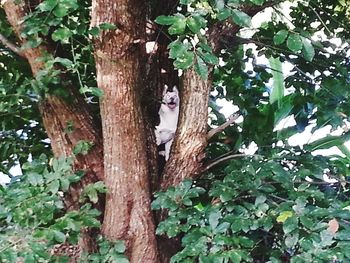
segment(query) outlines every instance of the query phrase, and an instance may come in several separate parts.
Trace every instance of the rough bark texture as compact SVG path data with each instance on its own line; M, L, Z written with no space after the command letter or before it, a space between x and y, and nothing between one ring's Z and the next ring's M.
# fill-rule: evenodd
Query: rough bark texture
M116 2L111 0L104 0L100 1L93 1L92 10L92 27L102 23L112 23L118 26L117 30L103 32L95 41L95 51L98 85L105 92L101 102L101 110L104 147L105 182L108 189L103 227L102 231L106 238L114 240L119 239L125 240L127 247L127 253L131 262L158 262L158 256L153 218L150 206L150 197L146 147L145 128L141 110L140 95L141 73L140 56L144 55L144 46L140 44L144 40L145 22L145 8L142 2L134 0L124 0Z
M211 81L201 79L197 73L192 69L188 69L183 76L183 87L181 97L179 122L174 144L170 158L166 165L161 184L161 188L164 190L173 185L176 185L186 178L189 178L197 175L200 171L204 157L204 150L207 144L207 126L208 110L209 94L211 85Z
M87 155L79 155L75 157L74 170L85 170L85 176L79 183L71 187L68 194L65 198L65 203L68 209L79 209L79 195L84 186L90 183L103 179L103 164L101 161L103 157L103 150L101 138L101 132L98 125L89 112L86 104L75 91L73 87L64 87L72 99L69 102L56 96L48 95L41 101L39 107L42 117L44 126L50 140L52 149L55 157L65 157L72 156L73 149L80 140L85 140L90 142L94 145ZM26 40L20 37L22 21L26 13L24 3L17 4L13 1L7 0L2 6L6 12L8 21L9 21L22 45ZM42 45L37 48L29 48L22 51L22 55L27 59L31 67L32 72L34 77L44 67L43 63L39 60L49 48ZM83 250L90 251L95 249L94 243L88 235L85 235L80 244ZM73 126L72 132L67 132L67 126L70 122Z

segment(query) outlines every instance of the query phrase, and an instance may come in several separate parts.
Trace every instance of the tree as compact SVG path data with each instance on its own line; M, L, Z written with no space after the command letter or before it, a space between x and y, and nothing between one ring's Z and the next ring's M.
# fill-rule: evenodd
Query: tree
M38 262L79 257L87 262L144 262L204 262L271 261L317 262L349 260L348 246L349 218L347 182L350 155L344 144L348 137L347 122L349 109L348 42L348 8L345 2L319 0L293 3L289 17L282 2L261 0L233 1L182 0L161 2L124 0L119 1L95 0L91 2L74 0L16 1L8 0L1 3L1 50L0 55L2 114L1 169L6 175L15 164L21 165L24 174L1 189L0 202L0 259L5 262ZM164 168L160 167L153 131L157 121L158 100L164 84L180 86L181 106L178 127L170 158ZM289 138L310 125L314 124L313 131L329 124L333 130L342 129L341 135L331 136L309 143L302 148L288 144ZM251 17L265 10L270 10L273 19L261 25L248 39L240 30L251 27ZM223 98L238 106L239 111L227 120L215 100ZM344 154L329 157L311 155L315 150L336 146ZM289 116L295 119L295 125L281 129L275 127ZM252 156L242 153L254 141L258 151ZM333 185L322 180L324 173L337 179ZM256 63L259 57L270 58L270 66ZM287 77L281 70L288 63L293 67ZM149 54L146 45L152 41L158 43ZM17 231L29 234L26 238L17 235ZM256 51L249 47L249 43L255 44ZM176 69L184 72L180 77ZM251 64L252 70L244 69Z

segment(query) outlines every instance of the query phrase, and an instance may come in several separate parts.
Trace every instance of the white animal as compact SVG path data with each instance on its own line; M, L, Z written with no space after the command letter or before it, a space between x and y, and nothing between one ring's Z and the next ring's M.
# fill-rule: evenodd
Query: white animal
M155 128L156 141L157 145L165 144L165 160L167 161L169 158L170 150L175 134L177 126L179 113L179 107L180 99L178 90L176 86L169 88L166 84L163 91L163 97L161 106L159 110L160 123Z

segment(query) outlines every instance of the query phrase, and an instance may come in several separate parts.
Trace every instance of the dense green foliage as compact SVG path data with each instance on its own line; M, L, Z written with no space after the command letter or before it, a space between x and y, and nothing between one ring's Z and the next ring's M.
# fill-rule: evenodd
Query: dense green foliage
M210 169L195 181L184 181L179 187L155 194L153 209L167 208L169 217L158 225L157 234L181 238L182 249L172 258L173 262L271 262L350 262L350 213L348 177L350 154L344 144L348 140L349 92L349 8L345 1L314 0L294 2L289 16L278 4L273 8L272 17L255 30L250 38L232 36L221 43L224 47L218 55L214 55L206 34L206 28L222 21L229 20L246 29L251 27L251 17L242 11L242 5L265 5L265 0L180 0L178 13L160 15L155 22L167 28L172 42L168 47L176 68L185 70L193 66L199 75L205 80L213 66L213 89L209 121L211 128L223 124L226 120L216 102L222 98L238 107L241 119L211 139L207 149L207 159ZM48 54L44 59L46 68L33 79L29 67L21 58L0 46L0 137L0 171L10 176L9 170L16 165L22 166L23 176L13 177L10 184L0 188L0 262L15 262L15 258L24 258L25 262L43 262L60 260L49 253L55 244L77 242L81 229L86 227L99 228L100 224L97 219L100 213L91 206L105 189L101 183L90 185L83 190L81 210L65 212L63 205L63 193L83 175L79 172L72 173L70 160L53 160L50 165L46 156L52 156L39 116L37 102L47 94L66 95L62 86L77 86L93 109L97 111L97 97L104 95L96 86L91 41L102 30L113 30L113 25L103 24L95 28L89 28L88 1L44 0L26 17L24 35L28 40L27 45L34 47L44 42L56 45L55 56ZM83 257L84 262L128 262L122 254L125 248L121 241L113 244L101 240L99 253ZM297 148L289 144L290 137L305 130L309 125L313 125L312 132L331 124L332 130L343 129L341 135L325 137ZM14 42L14 34L6 21L4 13L0 10L0 32ZM312 154L315 150L331 148L337 146L344 155L316 156ZM241 154L253 141L257 146L257 152L251 156ZM76 146L75 155L89 150L88 142L83 142ZM276 126L287 119L295 119L294 125L277 130ZM331 184L323 180L325 174L338 181ZM257 63L261 57L269 58L270 65ZM284 76L280 71L289 65L293 69ZM63 71L70 79L62 82L59 77Z

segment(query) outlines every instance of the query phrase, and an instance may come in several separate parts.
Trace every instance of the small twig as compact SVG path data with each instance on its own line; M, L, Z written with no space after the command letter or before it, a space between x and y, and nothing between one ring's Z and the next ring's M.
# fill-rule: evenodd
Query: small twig
M222 158L217 159L214 161L210 163L203 168L202 172L204 172L208 170L214 166L220 163L228 160L237 158L242 157L246 157L249 155L243 154L231 154L233 155L229 155Z
M316 11L316 10L309 5L309 7L314 13L320 21L325 28L329 33L330 35L334 35L332 33L325 23L320 16Z
M24 56L22 52L19 47L18 47L14 44L9 41L5 36L0 33L0 42L6 47L11 50L18 55L23 57Z
M227 121L221 125L209 131L207 135L207 140L208 140L214 136L216 134L224 130L236 120L237 120L240 115L238 114L232 114Z

